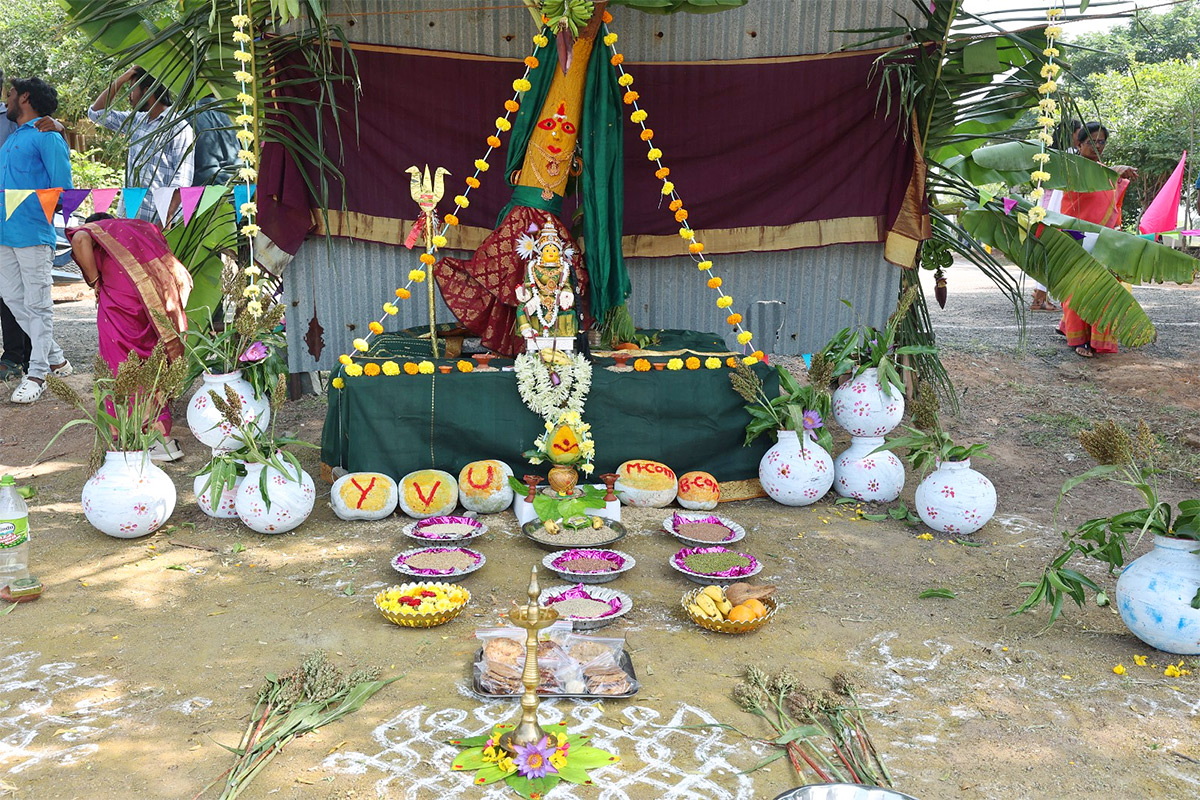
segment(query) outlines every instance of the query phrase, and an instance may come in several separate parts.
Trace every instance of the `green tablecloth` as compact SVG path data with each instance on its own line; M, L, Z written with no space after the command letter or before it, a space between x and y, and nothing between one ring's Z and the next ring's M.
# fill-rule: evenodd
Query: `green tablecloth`
M413 470L432 467L455 474L470 460L499 459L509 464L518 476L534 470L521 455L543 429L542 420L526 408L518 395L515 373L502 371L453 373L345 378L344 389L330 389L327 416L322 437L322 462L329 467L339 466L352 471L378 471L399 478ZM742 445L749 416L728 381L729 368L618 373L602 366L607 360L596 365L584 415L596 443L596 475L614 471L625 459L646 458L664 462L679 474L695 469L709 472L722 482L756 478L758 462L772 442L763 436L748 448ZM777 377L771 368L755 365L771 397L777 392Z

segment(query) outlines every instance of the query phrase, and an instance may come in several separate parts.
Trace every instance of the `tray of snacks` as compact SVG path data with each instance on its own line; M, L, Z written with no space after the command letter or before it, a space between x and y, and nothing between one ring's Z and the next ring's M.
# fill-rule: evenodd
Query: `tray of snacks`
M663 528L682 542L702 546L718 544L725 545L741 541L746 535L745 529L740 525L725 517L706 513L677 513L663 521Z
M470 574L483 566L486 560L482 553L465 547L426 547L407 550L395 556L392 561L392 567L398 572L419 578L456 578Z
M563 585L545 588L539 596L539 605L555 610L561 619L571 622L575 631L596 629L610 624L631 610L633 606L632 598L623 592L599 586L588 586L577 584L573 586Z
M403 627L425 628L440 625L455 618L469 602L470 592L458 585L439 582L417 582L398 585L379 591L374 597L374 605L386 619Z
M718 545L714 546L683 548L671 557L669 561L670 566L695 583L706 584L727 585L755 575L761 571L762 565L753 556L728 549Z
M539 695L580 699L614 699L634 697L640 687L629 655L621 638L604 638L573 633L565 626L555 625L538 645ZM521 680L526 656L525 631L517 628L495 628L475 631L483 644L474 659L472 689L478 696L486 698L519 698L525 691Z
M620 523L601 516L580 516L556 522L552 521L543 522L535 520L525 524L522 529L526 537L545 549L555 550L581 547L602 548L615 543L626 536L628 530Z
M742 634L756 630L766 625L774 616L778 606L772 596L775 590L775 586L758 586L740 582L726 588L714 584L686 592L681 599L681 606L689 618L699 626L712 631L727 634Z
M542 561L544 566L564 580L587 584L597 584L610 582L632 568L636 563L632 556L618 550L573 548L547 554Z
M404 535L423 542L449 542L462 543L481 536L487 532L487 526L474 517L458 516L439 516L416 521L405 526L403 530Z

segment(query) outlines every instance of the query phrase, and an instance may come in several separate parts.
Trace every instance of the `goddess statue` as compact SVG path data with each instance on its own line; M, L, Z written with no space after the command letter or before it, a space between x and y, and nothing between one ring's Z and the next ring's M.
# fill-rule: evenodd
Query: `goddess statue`
M547 215L540 229L534 224L518 239L517 252L526 262L523 282L515 290L515 296L519 304L516 317L517 332L523 337L529 350L540 349L543 344L539 339L567 339L556 343L555 349L571 350L570 342L578 331L574 294L571 282L572 263L576 254L572 246L561 239L553 219Z

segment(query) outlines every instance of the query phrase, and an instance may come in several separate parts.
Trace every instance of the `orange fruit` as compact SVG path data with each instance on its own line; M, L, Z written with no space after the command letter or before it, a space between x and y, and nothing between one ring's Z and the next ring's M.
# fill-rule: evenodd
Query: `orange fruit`
M745 604L741 604L732 608L727 617L728 621L741 622L749 622L757 618L754 611Z
M751 610L756 619L764 617L767 612L765 605L758 599L751 598L746 600L741 604Z

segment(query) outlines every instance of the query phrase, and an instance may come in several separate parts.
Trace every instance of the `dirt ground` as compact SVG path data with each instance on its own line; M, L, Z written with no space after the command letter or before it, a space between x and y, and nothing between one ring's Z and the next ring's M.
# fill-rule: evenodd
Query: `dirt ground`
M729 698L743 665L791 669L811 686L826 687L832 674L845 670L861 681L869 724L900 789L920 799L1009 797L1182 798L1200 793L1200 660L1182 660L1191 675L1166 679L1163 668L1179 661L1150 649L1128 634L1113 608L1068 608L1060 624L1045 632L1045 614L1010 616L1024 596L1017 583L1035 577L1060 542L1058 529L1134 505L1132 493L1096 483L1075 491L1054 523L1052 511L1062 480L1092 466L1073 436L1095 418L1146 419L1165 439L1163 495L1172 502L1196 495L1200 409L1195 340L1197 288L1136 290L1160 328L1160 342L1138 352L1087 361L1066 350L1053 332L1054 315L1033 314L1022 351L1010 310L971 270L952 268L950 308L933 312L963 409L948 425L955 437L988 442L995 459L978 464L999 490L998 516L966 545L895 522L868 522L829 502L794 510L760 500L721 506L749 531L744 547L762 560L784 606L775 622L752 637L722 637L696 629L677 607L686 583L666 566L674 545L659 529L665 511L625 509L630 535L621 545L640 565L615 585L634 596L635 609L608 630L626 637L642 687L636 699L592 704L560 701L545 705L546 720L565 719L623 757L621 764L596 772L597 787L564 788L551 798L768 798L803 781L780 762L743 776L768 751L730 732L684 726L723 721L764 736L770 732ZM0 798L190 797L223 771L248 716L264 673L288 670L315 648L347 667L370 664L401 677L355 714L289 746L244 795L249 798L499 798L446 771L455 751L443 742L516 715L515 703L478 701L466 689L475 628L495 624L544 553L518 535L511 515L489 517L485 568L464 581L474 597L466 614L446 626L422 632L392 627L370 605L373 590L397 582L388 558L404 546L401 521L339 522L325 502L292 534L270 537L202 516L192 499L190 474L201 467L201 447L180 429L187 459L167 467L180 491L170 528L133 542L110 539L86 525L79 502L86 436L71 431L34 465L47 440L70 415L49 396L30 409L0 401L0 466L39 490L31 506L34 569L47 586L43 598L0 617ZM86 298L57 306L68 354L77 365L88 364L95 345L94 308ZM285 426L318 441L324 402L311 396L284 409ZM921 591L949 587L957 599L917 599ZM298 454L309 472L318 474L316 450ZM1087 566L1084 570L1110 588L1114 580Z

